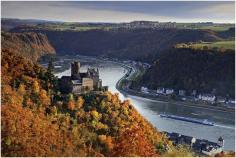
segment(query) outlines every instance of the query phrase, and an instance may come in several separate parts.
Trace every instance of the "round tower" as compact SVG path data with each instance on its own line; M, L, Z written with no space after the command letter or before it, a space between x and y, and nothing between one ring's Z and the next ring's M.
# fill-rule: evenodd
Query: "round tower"
M223 149L224 145L224 139L220 136L218 139L218 140L217 144L221 146Z

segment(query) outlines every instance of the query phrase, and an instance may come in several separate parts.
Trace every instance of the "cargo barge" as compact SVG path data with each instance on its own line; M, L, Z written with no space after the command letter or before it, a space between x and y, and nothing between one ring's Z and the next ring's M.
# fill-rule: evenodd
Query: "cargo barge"
M206 119L202 120L193 118L185 117L173 115L164 114L160 114L160 117L173 119L178 120L189 122L200 124L210 126L214 126L214 123L209 121Z

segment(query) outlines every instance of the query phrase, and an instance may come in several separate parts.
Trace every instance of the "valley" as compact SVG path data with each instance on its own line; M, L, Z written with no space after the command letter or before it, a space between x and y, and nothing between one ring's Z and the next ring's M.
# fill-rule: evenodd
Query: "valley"
M223 111L212 108L206 108L189 103L177 102L171 102L161 101L157 99L148 97L149 98L144 98L145 94L137 96L137 92L135 93L128 92L116 88L116 84L128 71L128 69L123 67L123 63L104 60L97 60L96 58L86 57L71 57L67 56L65 59L65 64L69 65L70 61L77 59L86 65L82 67L82 71L84 71L89 67L98 67L100 70L102 80L104 85L108 86L110 91L114 93L118 93L121 100L129 99L131 102L139 112L161 131L175 132L199 138L210 140L214 142L218 139L219 136L223 136L225 139L225 150L233 150L234 142L230 138L229 134L234 132L234 112ZM203 125L199 125L192 123L187 123L179 121L174 120L163 119L158 116L162 113L165 113L202 119L208 119L216 123L216 126L212 127L208 127ZM64 75L70 75L70 69L67 69L62 72L56 73L56 76L60 77ZM208 133L202 132L206 130L212 131ZM210 113L212 117L207 116ZM191 129L191 134L189 133L189 129ZM225 113L227 113L227 117L225 117ZM112 75L116 73L116 76Z
M3 29L1 33L2 43L2 110L3 156L104 156L112 156L116 157L125 156L157 157L162 156L201 156L223 154L234 150L235 115L235 58L235 46L234 41L235 35L234 24L200 23L186 23L143 21L136 21L120 23L88 23L35 20L2 19ZM208 151L209 144L197 151L193 150L192 146L184 142L177 144L168 137L172 133L178 133L204 142L206 140L216 144L217 152L212 148L207 155L201 151ZM214 124L213 126L160 117L164 114L202 120L206 119ZM94 73L99 84L106 87L94 86ZM224 140L223 145L218 142L219 137ZM69 90L64 91L63 85L67 85Z

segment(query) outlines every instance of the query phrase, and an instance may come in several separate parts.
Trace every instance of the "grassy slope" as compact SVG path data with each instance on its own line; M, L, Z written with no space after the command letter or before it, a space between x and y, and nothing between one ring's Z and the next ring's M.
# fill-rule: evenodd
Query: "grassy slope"
M225 31L229 29L230 28L234 27L234 24L219 24L207 25L209 26L205 25L206 26L192 23L177 23L176 26L177 24L177 28L181 28L192 29L208 29L214 31Z
M198 29L209 29L215 31L225 31L232 27L232 25L224 25L220 26L205 26Z
M220 42L207 43L195 44L194 46L203 48L201 47L206 46L207 46L211 48L217 47L217 48L232 49L234 50L235 48L235 41L218 41Z
M101 26L82 26L78 23L64 23L60 24L49 24L39 25L39 28L43 29L54 30L67 31L65 30L69 31L67 30L74 31L84 31L96 29L103 29L103 27Z
M190 44L184 44L186 45L181 44L177 44L176 47L179 48L188 48L199 49L203 49L204 46L208 46L208 48L214 48L216 47L220 49L222 48L225 49L230 49L235 50L235 41L233 40L231 41L225 41L209 42L205 42Z

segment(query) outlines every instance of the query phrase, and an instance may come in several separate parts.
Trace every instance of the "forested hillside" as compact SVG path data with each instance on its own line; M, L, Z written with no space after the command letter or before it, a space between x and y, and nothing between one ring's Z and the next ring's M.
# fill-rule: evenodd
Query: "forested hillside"
M46 34L49 40L52 44L58 54L68 54L72 55L78 54L85 55L100 56L113 57L123 59L129 59L152 62L156 59L158 55L166 49L173 47L176 43L182 43L202 41L218 41L226 39L232 39L234 36L234 30L232 29L229 31L216 32L211 30L204 30L182 29L165 29L161 30L145 29L139 29L131 30L127 29L107 30L102 30L74 31L62 31L50 30L34 27L26 27L17 27L11 30L13 32L30 32L28 31L40 32Z
M177 89L184 89L191 93L193 89L199 92L211 93L214 88L217 94L223 96L229 95L234 98L235 76L234 77L235 68L235 55L234 50L223 50L225 51L217 50L199 50L189 49L172 49L165 52L160 57L151 67L146 73L141 80L136 83L133 83L133 87L137 87L143 85L147 86L152 89L156 89L158 87L165 87Z
M191 152L186 148L179 147L177 148L173 147L171 142L169 142L165 136L159 132L146 120L136 111L129 101L120 102L118 95L109 92L96 94L90 94L77 96L71 94L65 95L61 95L57 88L57 80L52 74L52 69L46 70L40 66L19 55L21 52L16 53L6 49L2 49L1 68L2 73L1 100L1 152L2 156L97 156L160 156L164 155L191 156Z
M19 53L24 56L31 59L31 60L36 61L43 55L50 54L55 54L55 51L48 40L47 36L44 35L40 33L29 32L27 33L17 33L1 32L1 43L2 49L6 49L16 52L14 53Z

